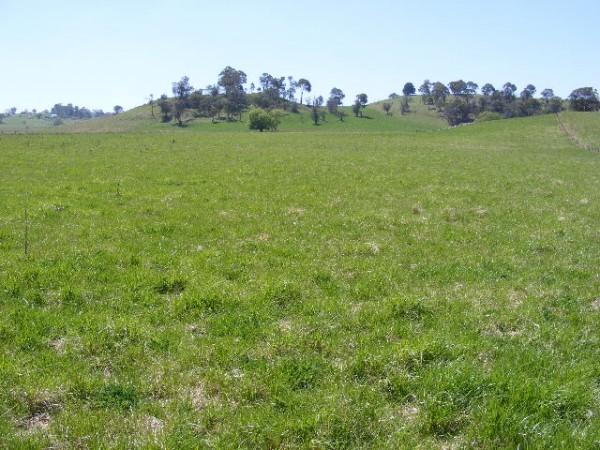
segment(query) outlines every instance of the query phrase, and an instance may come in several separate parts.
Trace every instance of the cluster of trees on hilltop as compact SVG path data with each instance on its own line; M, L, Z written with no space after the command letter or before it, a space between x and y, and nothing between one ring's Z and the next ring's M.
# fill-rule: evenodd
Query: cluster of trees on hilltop
M253 83L246 89L247 75L242 71L228 66L222 70L216 83L197 90L191 85L188 77L184 76L178 81L172 83L172 92L175 97L169 98L165 93L156 101L161 113L162 122L169 122L175 119L178 125L183 126L186 115L216 119L224 114L227 120L241 120L241 114L250 105L266 109L280 108L287 109L291 104L294 109L296 93L300 92L300 105L303 101L304 93L310 93L312 89L311 82L304 78L296 80L291 76L285 77L275 77L267 73L261 74L258 87ZM150 104L154 107L154 100L151 94Z
M156 101L151 93L150 102L154 116L154 105L158 106L162 122L174 121L181 127L189 117L203 117L212 119L223 118L227 120L241 120L242 112L249 108L259 108L268 114L252 114L250 128L263 130L276 128L280 119L270 111L277 109L290 110L297 113L299 105L305 105L311 109L312 120L317 125L324 120L327 111L343 121L347 114L339 109L346 95L338 88L333 88L327 101L321 96L312 98L308 97L312 90L311 82L305 78L295 79L291 76L276 77L264 72L260 77L258 86L253 83L246 89L247 75L242 71L228 66L220 72L217 82L202 89L195 89L186 75L178 81L172 83L172 98L163 93ZM369 100L366 94L362 93L357 95L352 109L357 117L362 116L362 110ZM299 102L296 100L299 93Z
M38 119L46 119L51 117L55 117L59 119L89 119L95 117L100 117L105 114L101 109L90 111L88 108L84 107L75 106L71 103L64 105L57 103L52 108L39 112L35 109L30 111L26 109L20 112L19 114L34 117ZM5 114L0 114L0 124L5 117L17 115L17 108L14 107L7 110Z
M97 109L91 110L85 107L80 107L71 103L64 105L61 103L57 103L49 109L39 112L35 109L30 111L26 109L20 112L21 115L31 115L36 118L41 119L45 119L51 117L55 117L59 119L89 119L103 116L107 114L101 109ZM6 110L5 114L0 114L0 124L3 118L12 116L17 114L17 108L15 107ZM125 111L121 106L117 105L113 109L115 114L119 114Z
M247 74L228 65L219 74L216 82L202 89L194 89L186 75L172 84L173 98L164 94L157 100L150 94L150 104L154 116L154 106L158 105L163 123L174 121L181 127L188 118L204 117L213 119L241 120L242 113L250 107L260 108L267 111L279 108L285 110L289 108L294 112L298 112L298 106L304 104L311 108L315 125L324 120L326 111L343 121L346 114L340 108L345 95L339 88L333 88L327 101L321 96L313 98L305 98L312 90L311 82L303 77L297 80L290 76L273 76L266 72L260 76L258 86L253 83L247 88ZM537 88L530 83L520 93L513 83L507 82L498 90L490 82L479 88L478 84L471 81L457 80L446 84L425 80L418 90L423 103L437 109L451 126L474 121L476 117L485 118L507 118L560 112L564 106L564 100L554 94L553 89L544 89L536 98ZM591 88L579 88L569 96L570 107L575 110L600 110L597 90ZM406 83L402 91L401 112L406 113L409 109L407 98L418 93L413 83ZM357 117L361 117L368 100L367 94L359 93L352 106L352 110ZM272 120L270 128L279 121ZM390 98L398 98L398 94L392 94ZM254 113L253 117L264 117ZM299 92L299 104L296 99Z
M64 105L57 103L51 108L50 113L53 114L62 119L89 119L93 117L102 117L105 113L101 110L96 110L90 111L88 108L84 107L75 106L71 103Z
M494 118L505 118L529 116L546 113L555 113L563 110L563 100L554 94L553 89L544 89L541 93L541 99L533 97L538 89L530 83L518 94L516 86L510 82L505 83L501 89L496 89L492 84L488 83L481 87L481 95L477 95L479 87L477 83L470 81L466 82L462 80L452 81L446 85L440 82L432 82L426 79L418 90L421 94L422 103L435 107L451 126L472 122L479 114L486 113L483 117Z
M433 82L426 80L418 89L423 103L435 107L451 126L472 122L477 117L492 119L532 116L542 114L548 114L560 112L564 107L563 99L555 95L552 89L544 89L540 94L540 98L535 97L537 90L534 85L528 84L521 92L517 93L518 89L513 83L507 82L499 89L488 83L481 87L481 94L477 96L479 87L477 83L470 81L466 82L462 79L450 82L447 86L440 82ZM600 111L600 102L597 91L590 87L575 89L568 98L570 108L576 111ZM403 91L405 95L414 94L414 87L408 82Z
M93 117L101 117L107 114L101 109L96 109L91 111L85 107L74 106L70 103L65 105L58 103L51 108L50 113L53 114L62 119L89 119ZM114 114L120 114L124 112L124 108L119 105L114 105L113 110Z

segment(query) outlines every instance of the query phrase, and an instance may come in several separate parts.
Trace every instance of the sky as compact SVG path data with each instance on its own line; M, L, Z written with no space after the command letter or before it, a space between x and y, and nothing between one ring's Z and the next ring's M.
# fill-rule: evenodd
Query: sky
M505 0L498 2L427 0L342 0L247 1L139 0L30 0L26 1L0 0L0 28L2 35L0 81L0 113L9 108L46 110L59 103L109 111L118 104L127 110L147 102L150 95L171 94L171 84L186 75L197 90L217 81L219 73L227 66L246 72L249 82L257 84L261 74L309 79L314 89L311 95L327 97L334 86L346 93L345 104L350 104L358 93L367 93L370 102L384 99L394 92L400 93L406 81L419 87L425 79L446 83L460 79L501 88L506 81L516 85L519 92L531 82L539 93L548 87L565 99L575 88L591 86L600 90L600 1L578 0L551 2L544 0Z

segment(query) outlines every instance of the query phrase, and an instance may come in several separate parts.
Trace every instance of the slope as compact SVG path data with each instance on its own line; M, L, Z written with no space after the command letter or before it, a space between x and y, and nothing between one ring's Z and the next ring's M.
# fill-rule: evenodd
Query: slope
M392 101L392 114L387 116L382 107L384 102L373 103L364 109L362 118L354 116L349 106L340 108L346 115L343 121L330 114L323 108L325 121L320 120L319 125L315 126L311 117L311 109L302 105L297 113L286 110L281 111L281 123L278 131L295 132L385 132L390 131L403 132L428 131L447 127L446 123L440 119L435 111L421 104L418 97L412 97L410 105L410 111L405 115L400 114L399 100ZM154 118L149 105L143 105L118 115L112 115L93 120L69 122L62 126L54 128L54 131L67 133L122 132L248 132L247 111L242 116L242 121L229 121L223 118L214 121L209 118L196 118L191 115L185 117L185 127L179 127L172 123L161 123L159 109L154 107Z

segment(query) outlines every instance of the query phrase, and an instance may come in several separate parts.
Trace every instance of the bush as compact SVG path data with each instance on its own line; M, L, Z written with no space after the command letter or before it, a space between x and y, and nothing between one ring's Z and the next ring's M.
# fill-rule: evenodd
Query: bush
M249 113L249 128L252 130L259 130L261 133L265 130L276 131L279 124L280 123L279 114L272 112L267 111L261 108L252 108Z
M502 118L501 115L495 112L490 111L486 111L484 112L483 112L477 116L477 122L484 122L496 120L500 120Z
M464 101L456 99L452 101L446 105L445 110L443 114L447 121L450 126L457 126L462 124L467 123L473 122L472 114L474 109L472 105Z

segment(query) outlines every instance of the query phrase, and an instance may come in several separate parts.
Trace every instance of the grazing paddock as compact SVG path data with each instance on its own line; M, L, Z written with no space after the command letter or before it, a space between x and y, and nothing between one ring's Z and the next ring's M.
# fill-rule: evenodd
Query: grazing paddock
M0 447L7 448L558 448L598 448L600 441L600 155L575 148L561 132L553 116L491 122L432 132L21 135L0 137Z

